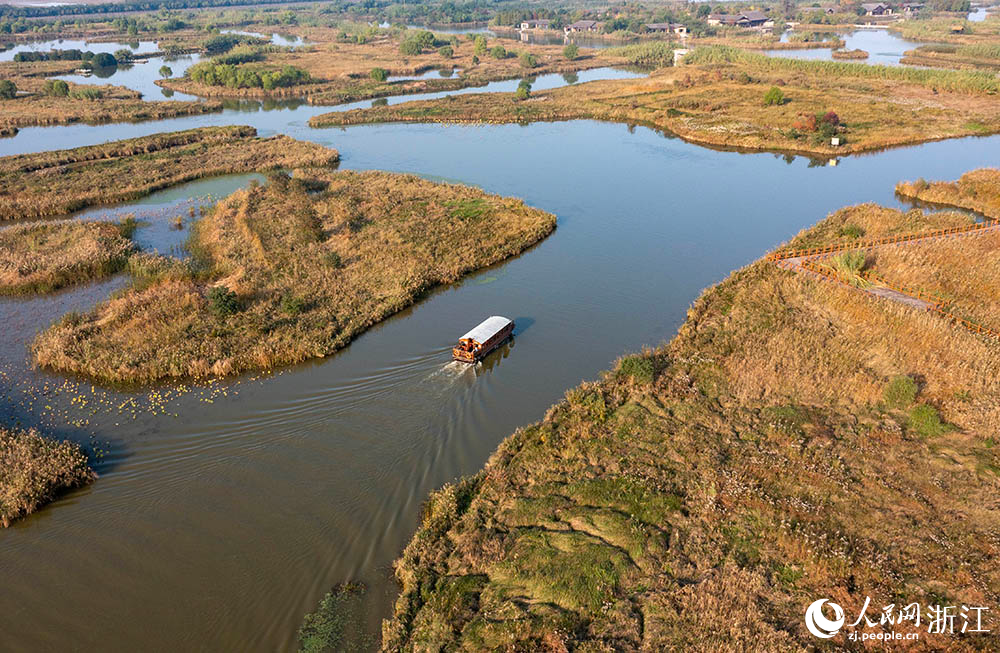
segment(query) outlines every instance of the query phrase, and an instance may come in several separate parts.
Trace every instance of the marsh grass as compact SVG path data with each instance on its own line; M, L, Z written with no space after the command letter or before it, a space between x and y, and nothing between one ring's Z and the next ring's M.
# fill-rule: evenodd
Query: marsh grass
M456 502L443 492L438 519L423 522L395 567L402 588L393 617L382 624L385 650L732 650L795 651L816 646L800 618L811 596L831 596L848 612L860 612L866 594L912 601L944 589L955 602L996 593L994 557L981 546L955 547L955 541L981 542L1000 527L1000 512L992 498L1000 485L998 449L981 444L1000 429L1000 347L926 312L872 298L853 289L757 262L736 272L696 300L673 342L624 361L600 380L574 388L539 421L506 438L481 472L456 484L470 499ZM928 221L902 212L867 207L848 221L872 232L893 232ZM806 240L837 238L846 221L840 211L800 237ZM953 649L956 640L922 631L916 650ZM638 384L626 369L656 370L651 384ZM831 645L850 647L841 634Z
M459 280L463 274L516 255L551 232L556 218L516 200L490 195L469 187L434 183L407 175L310 170L293 179L277 174L265 185L254 185L231 195L192 227L190 262L177 262L149 256L137 257L131 267L136 284L81 318L58 323L38 336L31 348L38 363L50 369L81 374L112 382L150 382L172 377L198 377L269 369L331 354L373 324L413 303L431 288Z
M323 114L309 119L312 127L388 122L524 123L536 121L591 119L641 124L669 131L689 141L733 148L845 154L954 136L1000 132L993 94L1000 84L991 74L945 71L930 71L839 62L789 60L718 47L697 49L686 57L684 66L659 69L647 78L598 81L533 93L526 102L502 94L474 94ZM827 115L830 111L837 115L848 140L835 148L827 138L798 129L802 115ZM780 89L784 101L765 107L761 100L772 87Z
M76 444L44 438L35 430L13 430L0 427L0 527L8 527L12 522L33 512L65 491L88 484L97 477L88 465L86 456Z
M130 239L134 226L126 221L122 223L91 221L70 221L31 223L0 229L0 294L24 294L49 292L72 284L110 275L122 269L135 248Z
M319 42L311 47L292 51L269 50L262 62L236 67L247 68L246 75L251 76L249 67L278 69L289 66L306 71L311 83L285 88L232 88L199 83L189 76L156 81L158 85L178 91L210 97L306 97L311 104L328 105L414 93L444 92L485 85L489 82L523 77L525 68L521 62L529 62L532 75L575 72L605 66L627 64L626 57L604 53L598 57L593 51L582 49L577 57L570 59L564 56L561 46L520 43L510 51L514 56L498 58L489 56L475 57L475 43L466 39L450 43L451 57L444 57L431 47L417 54L401 54L399 46L407 37L406 33L382 33L362 42L346 42L335 39L325 30L316 30L311 33ZM409 77L444 68L460 71L454 77L389 81L388 76ZM490 47L500 42L490 39ZM373 78L374 70L381 71Z
M896 187L896 193L901 196L916 199L933 204L956 206L972 210L995 219L1000 219L1000 168L981 168L963 174L957 181L951 182L936 181L932 183L922 179L912 182L900 182Z
M217 112L223 110L220 102L179 101L147 101L136 91L122 87L106 85L98 86L70 83L68 96L56 97L43 93L45 75L69 74L76 65L71 62L39 62L43 64L56 63L69 70L49 70L29 71L25 67L41 64L15 64L19 68L12 77L5 69L5 63L0 61L0 79L11 76L19 89L27 92L14 99L3 102L0 114L0 131L14 132L21 127L71 124L76 123L97 124L113 122L137 122Z
M868 260L867 256L864 251L853 250L839 253L829 258L829 266L839 278L850 285L859 288L866 288L870 286L870 282L862 277L862 273L866 268Z
M232 126L204 128L155 135L72 149L0 158L0 216L4 219L37 218L67 213L91 206L133 200L163 188L208 176L270 170L275 168L328 165L338 160L337 152L318 145L297 141L282 135L259 139L252 127Z

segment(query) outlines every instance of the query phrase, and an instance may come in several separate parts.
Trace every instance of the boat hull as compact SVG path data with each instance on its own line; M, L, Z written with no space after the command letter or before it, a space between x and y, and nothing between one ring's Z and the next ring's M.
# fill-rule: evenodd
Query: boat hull
M472 364L481 360L510 338L514 329L514 325L512 321L510 324L499 332L489 340L473 351L468 351L459 347L452 348L453 360Z

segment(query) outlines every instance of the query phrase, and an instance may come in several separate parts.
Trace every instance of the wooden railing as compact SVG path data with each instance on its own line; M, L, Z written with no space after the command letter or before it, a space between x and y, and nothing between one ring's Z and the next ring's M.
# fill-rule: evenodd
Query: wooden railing
M927 310L936 313L971 332L1000 340L1000 331L969 320L953 313L947 307L947 303L932 293L891 283L878 275L870 273L859 273L859 277L865 281L885 287L902 294L927 302ZM831 268L820 264L814 259L807 258L800 263L802 269L828 280L850 287L854 287ZM976 224L974 228L951 229L935 232L935 236L948 235L955 233L966 233L1000 225L1000 221L992 221L982 226ZM767 259L775 262L800 256L794 253L784 257L781 252L776 252ZM845 250L862 249L870 245L860 246L855 245L841 248ZM929 234L921 237L931 237Z
M994 228L1000 225L1000 220L989 220L976 224L915 234L908 234L877 239L795 250L779 250L768 254L766 260L773 261L835 253L842 251L865 249L878 246L960 234L964 234Z

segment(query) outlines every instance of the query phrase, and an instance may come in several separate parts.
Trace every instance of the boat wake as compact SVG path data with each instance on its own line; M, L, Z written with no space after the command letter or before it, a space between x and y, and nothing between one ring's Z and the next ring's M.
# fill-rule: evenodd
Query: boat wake
M457 361L450 361L430 373L427 378L429 381L434 380L441 380L450 385L470 375L474 375L474 365Z

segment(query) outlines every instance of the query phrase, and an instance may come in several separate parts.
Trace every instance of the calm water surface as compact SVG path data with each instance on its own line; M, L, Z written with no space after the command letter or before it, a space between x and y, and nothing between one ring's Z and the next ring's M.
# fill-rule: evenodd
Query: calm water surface
M894 32L884 29L859 29L839 36L847 42L843 48L849 50L860 49L869 53L869 57L864 60L857 60L862 63L890 65L898 65L905 51L913 49L922 44L901 38ZM764 52L770 56L803 59L832 60L832 50L828 48L817 48L797 50L769 50ZM788 36L787 32L781 36L783 41L787 40Z
M390 125L311 130L305 121L328 107L257 103L220 114L145 124L28 129L0 143L0 154L51 149L209 124L253 124L264 134L280 132L335 147L343 154L342 168L413 172L517 196L558 216L556 233L521 256L441 290L369 331L336 356L276 373L191 388L173 386L145 392L115 392L30 369L26 348L34 333L68 310L85 310L123 284L121 277L32 300L0 300L5 342L0 359L3 422L37 426L95 450L100 480L0 533L0 650L90 651L292 650L301 619L335 583L354 579L368 584L368 628L376 634L395 592L390 566L412 534L429 491L479 469L505 435L540 417L570 386L595 377L622 353L670 339L699 291L841 206L868 200L894 205L893 184L903 178L953 178L974 167L998 164L998 138L951 140L844 160L834 168L801 158L713 151L647 130L587 121L519 126ZM136 236L145 247L182 256L185 227L172 231L170 219L248 182L249 176L200 181L115 210L91 210L87 215L116 217L131 211L146 223ZM507 315L518 323L514 342L476 368L451 364L448 350L456 337L489 314Z

